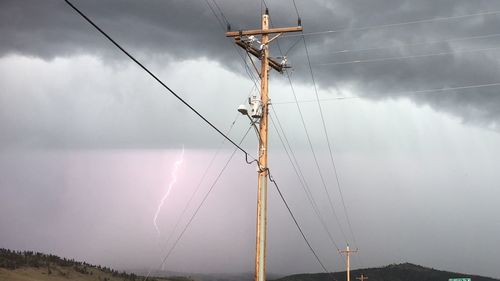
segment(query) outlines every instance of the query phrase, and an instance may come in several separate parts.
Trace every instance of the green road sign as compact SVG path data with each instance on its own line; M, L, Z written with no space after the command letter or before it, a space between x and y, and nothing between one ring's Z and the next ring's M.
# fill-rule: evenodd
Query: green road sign
M471 281L471 278L451 278L447 281Z

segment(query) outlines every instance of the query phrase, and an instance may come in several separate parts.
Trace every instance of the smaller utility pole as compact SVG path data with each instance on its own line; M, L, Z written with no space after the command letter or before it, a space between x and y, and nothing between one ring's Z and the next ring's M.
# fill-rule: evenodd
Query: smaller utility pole
M349 246L348 244L345 250L340 250L340 253L346 255L346 265L347 281L350 281L350 257L351 253L355 253L359 251L357 250L350 250Z
M368 278L368 277L363 275L362 273L361 276L355 278L358 280L363 281L364 281L370 278Z

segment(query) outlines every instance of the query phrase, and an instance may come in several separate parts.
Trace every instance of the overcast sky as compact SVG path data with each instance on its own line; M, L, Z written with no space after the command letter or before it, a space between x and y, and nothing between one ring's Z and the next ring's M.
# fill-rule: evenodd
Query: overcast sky
M296 0L304 31L312 69L352 231L352 235L335 179L302 36L280 37L270 49L273 57L286 53L291 64L290 78L272 71L270 85L274 122L277 116L327 228L340 248L348 242L360 251L351 261L356 268L410 262L446 270L500 277L498 252L500 243L500 176L498 172L500 149L500 3L492 0L430 0L312 1ZM120 52L63 1L2 0L0 10L0 247L41 251L124 269L158 267L170 234L182 231L174 226L190 196L200 187L179 226L183 227L231 155L234 148ZM248 119L238 116L237 107L256 91L242 60L246 55L233 46L205 0L79 1L72 2L153 71L161 79L235 141L240 141L249 127ZM168 260L165 269L189 272L253 272L255 234L256 168L248 165L238 151ZM274 127L270 127L269 166L310 242L330 271L342 270L343 262L314 212ZM268 272L280 273L321 272L274 189L270 187L269 213ZM234 30L259 27L261 1L208 0L219 18L221 10ZM297 16L292 0L267 0L273 26L296 26ZM171 172L184 147L186 151L176 182L159 215L159 237L152 222L155 211L172 178ZM258 144L252 131L241 145L254 155ZM333 215L319 173L324 177L338 220ZM312 142L309 146L303 123ZM295 104L291 84L299 102ZM319 172L312 152L318 157Z

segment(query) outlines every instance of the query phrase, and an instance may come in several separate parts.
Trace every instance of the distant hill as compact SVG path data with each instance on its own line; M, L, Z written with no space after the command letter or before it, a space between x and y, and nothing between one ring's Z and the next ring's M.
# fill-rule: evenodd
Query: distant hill
M65 281L69 280L82 281L144 281L143 272L130 273L122 272L106 267L92 265L87 263L31 251L14 251L0 248L0 281ZM466 274L442 271L408 263L402 263L378 268L360 269L351 271L351 281L359 281L354 278L362 274L368 277L368 281L446 281L450 278L470 278L474 281L500 281L499 279ZM172 277L173 273L162 271L153 272L152 277L148 278L149 281L252 281L254 275L250 273L234 274L174 274L180 277ZM323 273L309 274L297 274L279 278L267 277L276 281L346 281L346 272L337 272L330 274ZM189 277L182 277L182 275L189 275Z
M82 281L141 281L145 278L132 273L120 272L107 267L92 265L85 262L76 261L72 259L61 258L57 256L29 251L14 251L6 249L0 249L0 281L65 281L69 280ZM147 279L150 281L192 281L183 277L175 277L161 278L156 277Z
M460 273L448 272L425 267L409 263L405 263L401 264L396 264L378 268L374 268L354 270L351 271L351 281L359 281L355 278L362 274L368 277L367 281L447 281L451 278L471 278L471 281L500 281L497 279ZM287 276L273 281L330 281L334 280L338 281L342 281L346 280L346 272L337 272L330 274L325 273L309 274L299 274Z

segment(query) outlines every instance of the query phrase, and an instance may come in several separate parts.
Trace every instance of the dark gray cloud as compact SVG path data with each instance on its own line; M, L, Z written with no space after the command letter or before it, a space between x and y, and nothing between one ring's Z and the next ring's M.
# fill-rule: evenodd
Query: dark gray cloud
M479 88L432 93L416 96L408 91L498 83L498 50L475 52L467 51L495 47L500 40L500 36L465 40L454 40L458 38L496 34L500 23L499 16L495 14L459 18L434 22L365 29L358 28L444 17L458 16L500 10L500 4L489 1L393 1L389 0L365 1L318 1L296 1L306 32L341 30L335 33L307 36L314 72L321 87L325 89L348 85L355 87L357 95L374 99L407 96L421 104L428 104L435 109L451 113L468 122L496 128L500 117L498 110L500 103L496 87ZM205 1L146 1L139 4L135 1L74 1L77 5L115 38L139 57L152 59L165 54L175 60L205 57L221 62L223 66L242 71L241 67L233 68L240 60L233 49L231 40L225 38L222 30ZM0 28L2 35L0 55L15 53L49 59L77 54L94 54L104 58L125 59L116 50L62 1L2 1L0 12ZM258 26L260 6L258 1L217 1L234 29L251 28ZM296 25L296 16L291 1L268 1L274 26ZM303 46L300 42L290 53L290 59L295 68L294 79L305 84L310 82ZM452 54L336 65L318 65L328 63L370 60L402 56L415 56L447 52ZM280 39L280 46L283 51L289 50L298 37ZM396 48L330 54L336 51L378 48L388 46ZM275 46L272 53L277 56L280 52ZM433 42L442 42L437 44L421 44Z
M493 129L498 124L500 103L496 87L466 89L458 91L408 93L414 90L496 83L498 74L497 51L469 52L497 46L498 15L489 15L418 24L366 29L357 28L499 10L500 4L490 1L315 1L297 1L306 32L337 30L341 32L306 37L321 97L326 99L338 90L339 94L360 95L364 98L324 104L328 130L335 143L334 150L348 208L365 263L355 266L368 266L407 261L458 271L500 276L495 248L499 236L497 159L500 134L460 124L456 119ZM202 150L221 144L221 138L149 78L62 1L0 1L0 247L40 250L124 268L155 266L160 255L151 219L175 155L148 148L180 148L182 143L191 150L186 173L179 182L178 197L165 211L161 225L168 230L213 153ZM233 47L204 1L92 1L74 1L78 6L220 128L226 130L237 113L235 109L247 96L252 86ZM244 164L239 154L187 234L169 263L169 268L188 271L251 271L254 245L255 171ZM270 195L269 271L288 273L320 270L274 192ZM343 265L307 202L282 153L277 135L271 131L270 161L275 175L318 253L334 271ZM294 104L276 105L276 110L323 214L332 217ZM302 108L311 138L341 218L341 225L346 226L336 190L316 104L304 103ZM291 75L300 100L314 97L302 42L289 50L298 37L279 39L281 49L288 52L295 69ZM217 0L234 29L257 27L261 8L259 1ZM296 25L296 16L291 1L268 1L274 26ZM272 74L273 101L291 100L287 80ZM230 135L236 139L246 131L248 121L239 119ZM332 220L327 222L339 244L344 239ZM253 153L256 140L252 135L242 145ZM210 176L214 177L227 153L222 153ZM461 40L456 38L485 35L490 37ZM360 60L372 62L323 65ZM273 45L272 54L279 55L278 45ZM424 56L448 51L447 55ZM450 114L437 114L430 107ZM406 96L411 102L405 100L391 101ZM383 59L402 56L406 59Z

